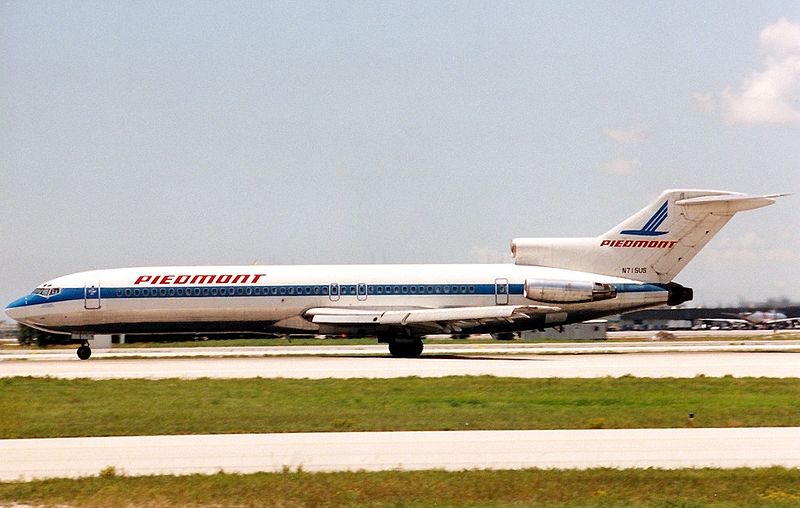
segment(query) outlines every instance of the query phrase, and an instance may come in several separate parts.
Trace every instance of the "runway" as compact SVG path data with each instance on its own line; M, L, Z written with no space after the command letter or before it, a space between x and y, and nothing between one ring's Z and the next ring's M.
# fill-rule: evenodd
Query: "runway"
M117 437L0 440L0 480L9 480L96 475L103 468L113 466L128 475L234 472L281 471L286 467L308 471L419 469L438 468L452 470L475 468L575 468L610 467L616 468L755 467L773 466L800 467L800 428L726 428L722 429L664 429L407 432L260 434Z
M726 352L800 351L800 340L784 339L740 339L732 338L728 340L655 341L621 342L591 341L564 343L553 342L537 343L508 342L476 343L456 341L449 343L425 344L424 356L451 354L496 354L500 355L541 354L627 353L640 352ZM310 346L262 346L206 347L201 346L162 348L119 347L110 349L94 349L92 359L125 358L233 357L294 356L329 356L334 355L357 356L388 356L388 347L382 344L358 345L328 343ZM75 348L61 349L0 349L0 362L8 360L52 360L75 359Z
M800 354L783 352L763 353L709 353L680 352L674 353L585 354L491 356L429 355L414 359L393 358L385 356L357 356L218 358L110 359L79 360L70 355L60 360L44 361L0 361L0 377L28 376L66 378L114 379L131 378L157 379L166 378L256 378L390 378L411 376L434 377L461 375L487 375L526 378L567 377L588 378L631 375L638 377L694 377L698 375L748 377L800 377Z

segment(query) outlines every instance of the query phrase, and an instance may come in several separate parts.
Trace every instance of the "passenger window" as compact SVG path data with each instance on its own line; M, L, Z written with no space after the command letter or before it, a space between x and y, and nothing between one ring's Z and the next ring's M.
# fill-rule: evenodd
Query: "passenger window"
M131 296L131 291L130 289L126 289L125 291L125 295L127 296Z
M463 294L467 292L466 287L467 286L461 286L460 288L460 292Z
M320 294L320 290L319 286L315 286L313 289L313 293L316 295L318 295Z
M416 286L412 286L410 287L410 291L412 294L416 294L417 290Z
M194 290L194 294L195 296L199 296L201 291L200 290L199 288L195 288Z
M134 296L140 296L140 291L139 289L135 289L134 292Z
M404 285L402 287L402 292L403 294L407 294L408 292L408 286Z
M237 294L239 295L243 295L244 291L241 287L237 289Z
M327 295L328 293L328 288L327 286L323 286L322 289L322 293L323 295Z
M183 294L183 290L182 288L178 288L177 290L177 294L178 296L182 296Z
M475 287L470 285L468 289L469 293L474 293L475 291Z
M116 291L116 295L119 297L120 295L121 297L123 293L122 289L117 289Z
M165 288L161 288L160 291L160 295L162 296L166 296L167 293Z
M202 292L203 296L205 296L209 295L209 289L207 288L203 288Z
M212 296L216 296L218 293L218 292L217 288L211 288L211 294Z
M175 292L174 288L170 288L168 291L169 296L174 296Z

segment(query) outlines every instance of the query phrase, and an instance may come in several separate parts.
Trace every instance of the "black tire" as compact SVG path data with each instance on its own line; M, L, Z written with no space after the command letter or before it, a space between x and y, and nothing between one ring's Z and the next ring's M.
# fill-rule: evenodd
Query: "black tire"
M77 350L77 354L78 358L82 360L86 360L90 358L92 352L90 347L85 345L81 345Z
M424 346L421 339L415 339L410 341L401 341L393 340L389 342L389 352L393 357L410 358L416 358L421 356Z

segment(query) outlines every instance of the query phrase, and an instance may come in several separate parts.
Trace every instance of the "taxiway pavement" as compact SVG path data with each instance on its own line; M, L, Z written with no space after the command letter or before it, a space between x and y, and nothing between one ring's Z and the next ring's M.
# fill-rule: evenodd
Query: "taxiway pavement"
M729 340L656 341L622 342L590 341L565 343L546 342L542 343L499 342L486 343L454 342L443 344L426 344L424 355L463 354L496 354L500 355L539 354L635 353L640 352L729 352L800 351L800 340L782 339L735 339ZM212 347L195 346L164 348L119 347L110 349L94 349L93 358L168 358L191 357L252 357L275 356L321 356L330 355L365 356L388 355L388 347L382 344L354 345L329 343L309 346L258 346ZM75 348L61 349L10 349L0 349L0 362L8 360L61 360L75 356Z
M246 473L299 468L308 471L418 469L440 468L450 470L474 468L576 468L609 467L617 468L754 467L780 466L800 468L800 428L564 430L326 433L154 436L0 440L0 481L55 477L75 477L95 475L108 465L127 475L214 473L221 471Z
M295 356L228 358L93 359L82 361L71 355L65 355L59 360L38 361L22 360L0 361L0 377L29 376L39 377L107 379L141 378L148 379L173 378L312 378L388 378L412 376L433 377L464 375L486 375L527 378L568 377L587 378L630 375L638 377L694 377L700 375L717 377L728 375L736 377L800 377L800 353L774 352L769 353L693 352L665 353L591 354L550 354L484 355L428 354L416 359L392 358L384 355L372 356Z

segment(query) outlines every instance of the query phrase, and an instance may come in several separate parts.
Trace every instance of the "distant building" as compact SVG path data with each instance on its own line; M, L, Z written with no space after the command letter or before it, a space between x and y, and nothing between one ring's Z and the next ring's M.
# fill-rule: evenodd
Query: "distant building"
M548 328L543 331L527 331L521 332L521 338L526 339L561 340L607 340L608 321L604 320L591 320L585 322L562 326L561 330L553 328Z
M659 308L625 313L620 316L620 328L624 330L659 330L684 329L692 326L695 321L701 319L732 319L741 313L745 312L778 310L791 317L800 316L800 306L796 305L777 309L773 307L769 308L734 307L718 308Z
M17 331L18 333L17 323L13 321L0 321L0 340L5 341L17 341Z

